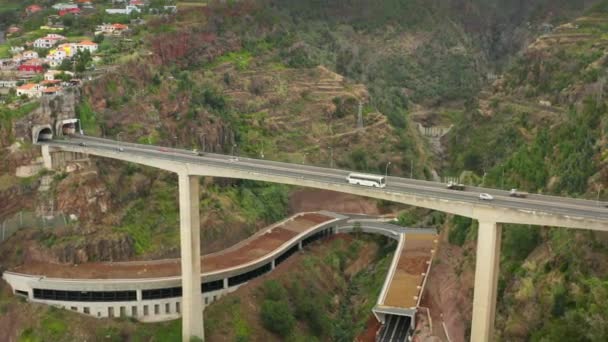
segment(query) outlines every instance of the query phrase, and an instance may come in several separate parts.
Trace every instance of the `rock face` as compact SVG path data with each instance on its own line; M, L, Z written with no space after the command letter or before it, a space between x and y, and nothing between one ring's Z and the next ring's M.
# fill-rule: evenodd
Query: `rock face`
M70 215L77 215L79 222L97 222L101 221L111 205L110 194L106 187L100 180L96 172L88 171L90 172L75 173L71 174L58 183L56 192L57 196L56 200L57 206L57 210Z
M96 236L91 239L88 238L80 243L63 243L52 247L52 253L58 262L65 263L77 264L95 261L126 261L134 255L134 241L130 236L122 235L114 236L110 235L109 237ZM104 234L96 234L99 235L106 235Z
M40 106L22 119L14 122L13 131L16 137L28 137L31 141L31 130L34 125L39 125L50 124L54 129L58 121L72 118L76 118L76 106L80 99L80 90L76 88L69 88L64 90L64 94L50 97L42 97L40 100Z

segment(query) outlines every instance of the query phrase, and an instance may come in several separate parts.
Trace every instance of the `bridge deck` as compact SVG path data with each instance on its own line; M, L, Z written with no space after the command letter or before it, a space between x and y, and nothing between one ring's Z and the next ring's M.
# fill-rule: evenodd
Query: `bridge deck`
M246 264L272 253L285 243L300 234L322 223L335 219L335 217L318 213L305 213L286 220L278 224L269 226L251 237L223 251L202 256L201 260L203 273L219 271ZM19 273L44 276L54 278L92 279L121 279L166 277L179 276L181 272L180 259L169 259L167 260L136 262L95 262L78 265L57 264L48 262L31 261L10 271Z
M436 248L437 234L408 234L405 238L405 243L397 262L393 276L389 281L387 293L383 302L379 303L381 306L407 309L416 307L421 292L432 255L432 250Z

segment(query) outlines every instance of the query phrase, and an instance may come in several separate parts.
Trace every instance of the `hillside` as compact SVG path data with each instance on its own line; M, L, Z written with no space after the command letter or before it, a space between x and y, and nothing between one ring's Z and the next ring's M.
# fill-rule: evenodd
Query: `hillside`
M151 144L382 173L390 160L389 174L427 178L468 174L468 181L490 186L590 198L608 199L608 123L605 101L607 6L590 0L485 1L481 0L335 1L251 0L234 2L210 1L207 6L189 5L175 15L149 15L126 39L106 39L101 44L101 60L88 66L97 68L80 88L56 101L28 101L9 93L0 107L0 159L8 161L0 166L0 219L4 220L23 211L40 213L51 202L56 210L78 218L61 229L24 228L0 247L1 269L39 258L61 263L162 258L178 256L177 185L175 175L139 166L95 158L56 173L42 172L21 179L15 176L19 167L28 166L40 155L38 149L20 136L31 119L73 111L80 118L87 134ZM604 235L534 227L508 226L504 230L497 331L499 340L559 340L559 336L601 341L606 314L592 303L603 303L606 289L605 242ZM296 211L322 209L353 212L381 213L405 209L387 203L324 192L256 182L208 178L202 181L201 226L203 251L217 251L238 242L264 226ZM470 220L436 213L408 211L400 217L404 224L441 226L445 249L441 250L430 304L445 316L455 339L467 339L477 226ZM323 267L320 277L335 277L338 283L311 290L310 296L322 297L331 314L332 329L324 327L320 340L353 339L337 334L361 330L375 284L349 300L351 274ZM253 339L278 339L264 327L247 297L262 298L264 284L255 283L225 300L234 313L212 308L210 335L236 337L245 332ZM37 34L42 15L23 16L23 4L0 0L0 23L15 24L26 31L0 47L8 54L8 46ZM68 32L72 40L88 33L108 17L92 14L75 21ZM115 323L103 322L110 330L98 332L120 339L142 328L130 322L114 329ZM452 127L441 139L428 139L418 132L418 124L428 127ZM307 314L297 313L294 331L306 335L314 330ZM346 253L345 246L315 248L310 259ZM226 329L227 317L236 312L244 318ZM25 327L10 325L16 335L34 334ZM353 322L338 319L345 311L357 314ZM277 275L283 287L293 290L296 285ZM383 263L367 260L368 274ZM293 305L301 298L278 298ZM366 241L364 249L372 252L374 243ZM441 298L443 292L453 294L457 299ZM132 17L108 18L127 23ZM11 301L10 310L23 304ZM332 298L319 295L324 291L332 293ZM44 324L55 322L41 315ZM141 340L152 339L142 331ZM89 332L73 331L94 338Z

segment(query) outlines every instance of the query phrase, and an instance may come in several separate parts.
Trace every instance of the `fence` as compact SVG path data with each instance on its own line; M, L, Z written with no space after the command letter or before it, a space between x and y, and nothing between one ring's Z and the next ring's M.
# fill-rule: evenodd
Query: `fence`
M62 213L58 213L53 216L40 216L33 212L27 212L21 211L10 218L2 222L0 229L0 242L4 241L14 234L17 230L24 228L33 228L52 229L66 227L69 221L67 217Z

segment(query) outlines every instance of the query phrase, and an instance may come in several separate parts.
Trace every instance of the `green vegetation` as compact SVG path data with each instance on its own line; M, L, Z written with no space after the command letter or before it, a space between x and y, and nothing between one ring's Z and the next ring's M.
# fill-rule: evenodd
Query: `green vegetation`
M77 115L80 120L81 126L87 135L98 135L100 130L98 122L97 115L93 110L91 106L87 101L83 101L77 108Z
M295 319L289 307L287 302L283 301L266 300L262 303L261 312L261 317L265 328L277 334L282 337L287 337L292 331L295 324Z

